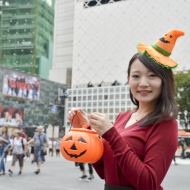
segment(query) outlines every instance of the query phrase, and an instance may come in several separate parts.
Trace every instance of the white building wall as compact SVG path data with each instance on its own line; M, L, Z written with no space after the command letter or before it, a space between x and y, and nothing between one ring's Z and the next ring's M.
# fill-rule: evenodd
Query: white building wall
M190 1L182 0L177 0L173 1L169 0L127 0L95 7L85 8L83 5L85 1L81 0L75 0L74 44L73 61L72 87L86 86L88 82L99 83L102 81L112 83L116 80L125 85L127 75L126 74L128 63L131 57L137 52L136 47L136 43L140 41L151 45L170 29L179 29L185 31L186 35L178 39L177 44L171 56L173 59L180 63L179 69L185 69L190 68L189 49L190 40L189 36L190 26Z
M66 82L67 68L71 68L72 67L73 47L73 40L74 10L74 0L56 0L55 7L55 16L54 23L55 21L54 32L54 44L53 63L53 67L51 71L50 69L49 76L49 80L66 84Z
M114 122L119 112L123 111L134 110L136 106L132 103L130 98L129 91L129 85L124 85L126 86L114 86L102 87L88 88L84 88L68 89L67 92L69 96L67 100L67 102L65 110L65 122L64 126L66 126L66 128L65 132L68 132L70 128L70 122L69 122L67 117L66 117L69 110L74 107L83 109L88 114L95 112L98 112L103 113L109 117L110 121Z

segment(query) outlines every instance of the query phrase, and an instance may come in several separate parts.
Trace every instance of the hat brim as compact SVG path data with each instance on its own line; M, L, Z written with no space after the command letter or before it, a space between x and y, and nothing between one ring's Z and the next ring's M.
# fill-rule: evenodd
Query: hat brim
M151 58L155 61L162 66L166 67L167 68L176 68L178 65L178 63L174 61L174 60L169 57L166 56L162 54L156 50L151 46L147 45L143 43L139 43L137 44L137 48L139 52L139 53L144 54L146 54L147 53L150 57Z

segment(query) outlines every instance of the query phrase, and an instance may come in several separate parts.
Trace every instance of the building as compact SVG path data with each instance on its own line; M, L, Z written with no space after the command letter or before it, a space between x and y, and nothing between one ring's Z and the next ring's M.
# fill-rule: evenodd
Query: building
M113 93L112 88L116 89L115 83L119 84L122 89L127 84L127 69L130 58L137 52L136 47L137 42L143 42L151 45L157 40L166 32L172 29L177 29L182 30L187 34L177 40L177 44L172 53L171 57L179 63L178 70L187 70L190 68L189 64L189 49L190 39L188 33L190 29L189 15L190 7L190 2L185 0L177 0L173 2L170 0L102 0L57 0L55 5L56 19L56 26L54 32L55 42L53 67L49 74L52 81L65 81L66 84L70 82L68 86L71 99L68 99L68 109L73 106L79 103L77 99L79 91L88 88L97 91L107 88L109 93L108 96ZM92 106L85 106L83 108L92 110L97 108ZM72 99L74 91L76 91L76 100ZM126 105L125 110L131 108L131 105ZM113 98L113 105L118 100ZM105 101L97 99L96 103ZM87 96L88 92L85 93L80 96ZM96 101L91 100L91 105ZM120 110L123 109L120 104ZM107 115L111 115L109 111Z
M41 78L37 77L34 75L29 75L25 73L15 71L15 70L6 69L0 66L0 89L2 89L0 96L0 109L6 108L10 108L9 110L13 109L23 110L22 127L27 128L28 132L35 124L35 127L39 125L49 125L50 129L54 119L57 121L53 123L58 127L59 126L60 131L63 130L64 118L64 99L59 97L66 91L66 85L64 84L58 83ZM30 83L29 92L29 96L26 96L26 89L23 90L24 95L21 96L16 95L16 89L9 89L8 85L8 81L7 74L9 77L14 76L18 77L20 76L24 76L25 80ZM38 81L38 87L37 94L34 98L33 93L33 87L32 83ZM7 121L4 123L0 123L1 127L3 125L11 127L11 126L18 127L11 122ZM14 118L14 114L10 112L10 121ZM0 114L0 119L4 118L3 110ZM52 112L56 105L56 114L51 113ZM19 95L23 93L21 88L19 90ZM60 132L60 137L64 136ZM57 117L52 118L52 115ZM62 94L58 92L61 90ZM50 131L52 135L52 130L50 130Z
M34 74L46 79L48 79L49 75L49 71L52 67L53 51L53 41L54 19L54 4L55 0L1 0L0 3L1 8L0 27L0 54L1 66L13 69L31 74Z

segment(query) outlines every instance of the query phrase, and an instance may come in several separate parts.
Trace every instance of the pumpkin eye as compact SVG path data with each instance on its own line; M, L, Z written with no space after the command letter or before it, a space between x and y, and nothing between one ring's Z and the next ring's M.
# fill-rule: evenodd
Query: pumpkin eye
M68 137L70 138L66 139L66 141L72 141L72 137Z
M164 35L167 36L167 34Z
M81 142L86 143L86 142L81 136L81 139L80 137L78 141Z

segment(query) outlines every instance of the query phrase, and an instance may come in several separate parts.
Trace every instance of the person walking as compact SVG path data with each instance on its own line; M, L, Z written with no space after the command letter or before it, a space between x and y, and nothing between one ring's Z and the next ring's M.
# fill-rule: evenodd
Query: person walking
M186 159L185 152L185 151L187 148L187 146L184 138L182 138L181 141L180 145L181 145L182 150L181 155L181 159Z
M22 137L22 132L20 130L16 130L15 133L15 137L13 141L13 143L10 149L11 150L12 150L13 157L12 158L12 163L11 168L7 171L9 171L9 175L12 176L13 174L14 169L16 161L18 160L19 162L20 171L19 171L18 175L21 175L23 170L24 155L25 157L26 155L26 143L27 145L26 139Z
M56 142L55 147L56 151L56 155L57 157L60 156L60 139L57 139Z
M51 152L52 157L53 155L53 142L51 138L48 142L49 156Z
M34 134L33 138L29 141L28 142L29 145L30 143L34 142L34 162L38 163L37 164L37 170L33 173L38 174L40 173L40 169L41 163L45 161L45 155L47 151L48 141L47 142L47 137L45 133L43 133L43 126L38 126L37 131L38 132Z
M78 180L85 180L89 182L90 181L93 179L94 179L93 170L92 166L89 162L88 164L89 170L89 176L90 174L89 178L86 174L85 165L85 163L79 163L80 170L82 171L82 176L78 178L80 179Z
M8 146L10 143L10 136L8 134L8 128L4 126L2 127L2 131L0 135L0 176L3 175L5 175L5 166L4 159L5 161L6 156L8 153Z
M103 139L104 151L103 155L93 166L100 177L105 180L105 185L104 190L163 190L161 184L170 166L178 145L178 126L176 121L177 115L177 104L175 100L175 85L172 71L178 64L168 56L172 53L176 41L179 36L183 36L185 32L178 30L171 30L163 35L160 39L150 46L142 43L137 44L138 53L133 56L129 62L127 73L127 79L130 87L129 91L131 100L137 107L134 111L120 112L113 125L106 115L96 112L92 113L87 116L83 110L79 108L72 108L68 113L68 117L73 127L81 127L87 124L89 129L94 129Z

